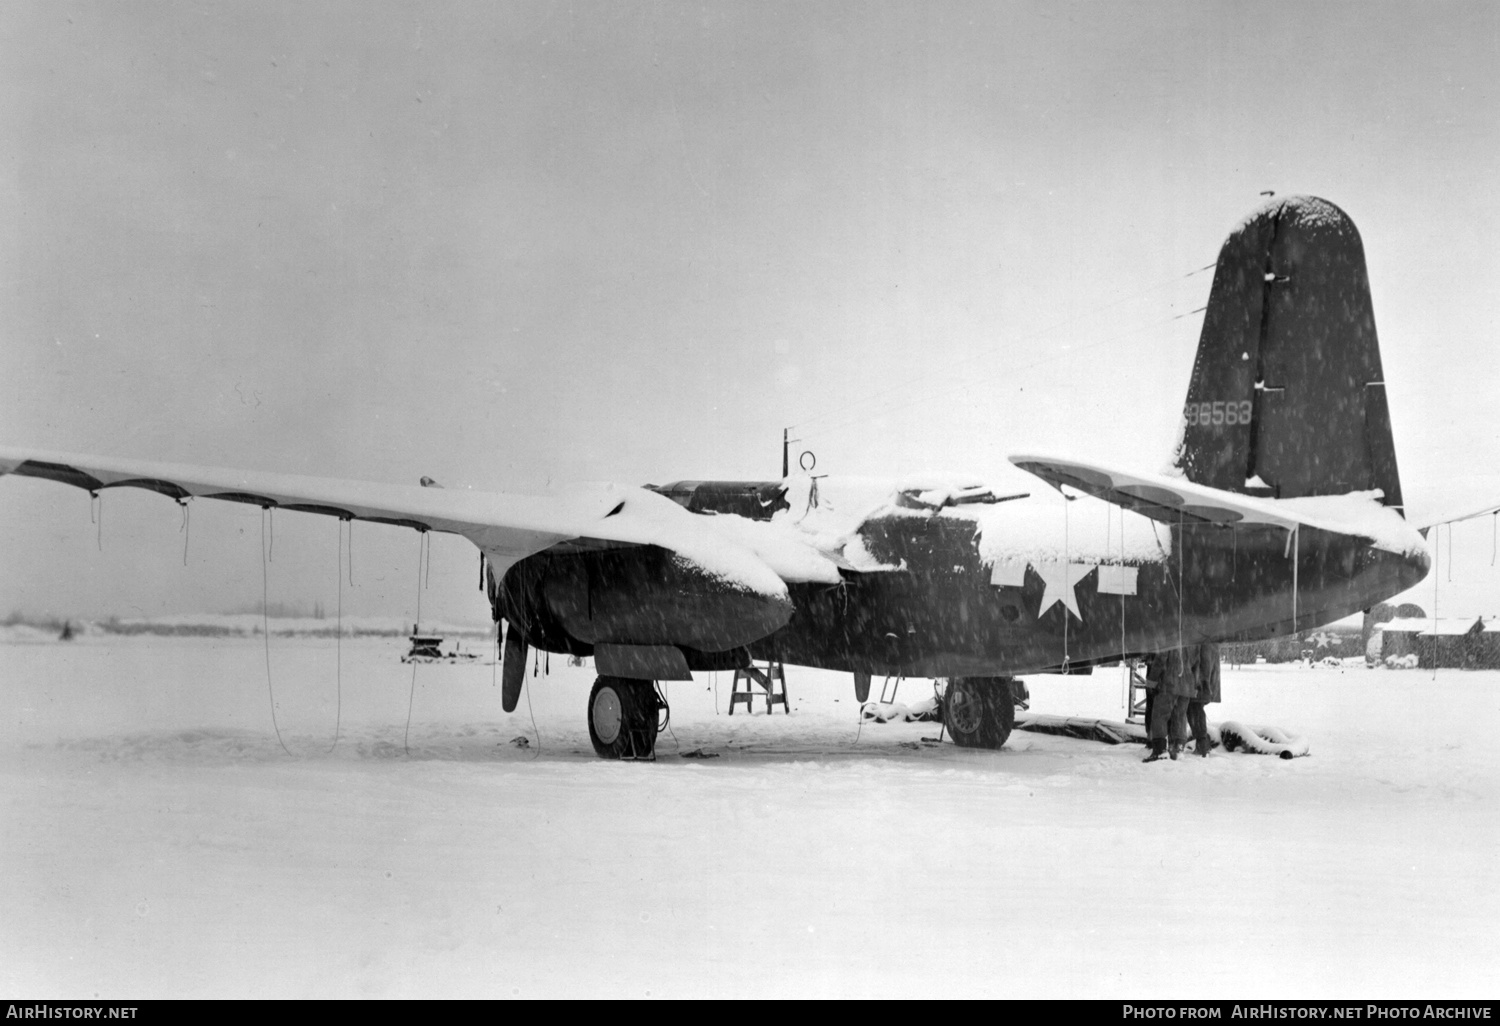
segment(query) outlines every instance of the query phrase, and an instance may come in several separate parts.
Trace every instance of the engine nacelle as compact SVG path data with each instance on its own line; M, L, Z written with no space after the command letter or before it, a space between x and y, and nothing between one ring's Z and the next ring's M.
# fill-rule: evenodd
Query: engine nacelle
M596 645L669 645L705 654L733 652L773 633L789 621L794 607L789 599L752 591L714 576L668 550L655 545L568 552L551 551L526 558L509 568L493 596L496 614L521 630L531 644L552 651L591 656Z

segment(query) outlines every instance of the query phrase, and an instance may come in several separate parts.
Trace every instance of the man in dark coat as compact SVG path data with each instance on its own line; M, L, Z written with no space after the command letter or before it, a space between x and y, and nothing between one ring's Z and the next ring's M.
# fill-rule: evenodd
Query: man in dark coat
M1187 708L1197 691L1196 668L1197 648L1171 650L1166 654L1161 673L1161 683L1155 688L1148 728L1151 751L1143 761L1148 762L1156 761L1169 754L1171 759L1177 759L1188 737Z
M1148 653L1142 661L1142 673L1145 691L1143 722L1149 731L1156 694L1160 686L1165 666L1165 655L1161 653Z
M1207 730L1206 704L1221 702L1219 646L1215 643L1205 642L1197 648L1196 691L1187 708L1186 717L1195 741L1195 751L1198 755L1206 757L1213 746Z

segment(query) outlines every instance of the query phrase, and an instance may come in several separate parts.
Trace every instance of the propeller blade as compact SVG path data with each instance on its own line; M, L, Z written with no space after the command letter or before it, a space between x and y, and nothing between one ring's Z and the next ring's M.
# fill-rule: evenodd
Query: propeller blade
M854 672L855 693L857 701L861 703L865 703L869 697L871 685L871 674L863 671Z
M502 672L502 708L507 713L513 712L517 706L524 680L527 645L523 633L511 624L506 631Z

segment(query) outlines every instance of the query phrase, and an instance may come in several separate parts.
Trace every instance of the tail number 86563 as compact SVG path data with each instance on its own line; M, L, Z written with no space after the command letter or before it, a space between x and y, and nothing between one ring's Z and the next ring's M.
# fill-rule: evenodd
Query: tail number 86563
M1214 426L1248 424L1251 419L1252 404L1250 400L1240 401L1208 401L1186 404L1184 411L1186 423L1191 426Z

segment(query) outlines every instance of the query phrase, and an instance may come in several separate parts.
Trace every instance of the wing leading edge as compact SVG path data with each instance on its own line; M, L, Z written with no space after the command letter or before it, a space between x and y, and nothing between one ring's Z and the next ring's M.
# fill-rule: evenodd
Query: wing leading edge
M397 485L0 447L0 472L52 480L96 493L110 488L133 487L154 491L180 502L193 498L208 498L465 536L488 556L498 574L525 557L559 545L606 546L656 545L671 551L732 584L764 594L786 596L785 581L838 580L836 567L809 545L800 544L779 532L733 532L715 518L693 515L668 499L644 489L607 485L558 497L548 497Z
M155 462L88 455L0 448L0 472L52 480L96 493L116 487L134 487L154 491L180 502L193 498L209 498L417 529L464 535L498 562L506 565L562 541L579 536L604 510L529 496L500 495ZM606 500L601 496L591 504L595 507Z

